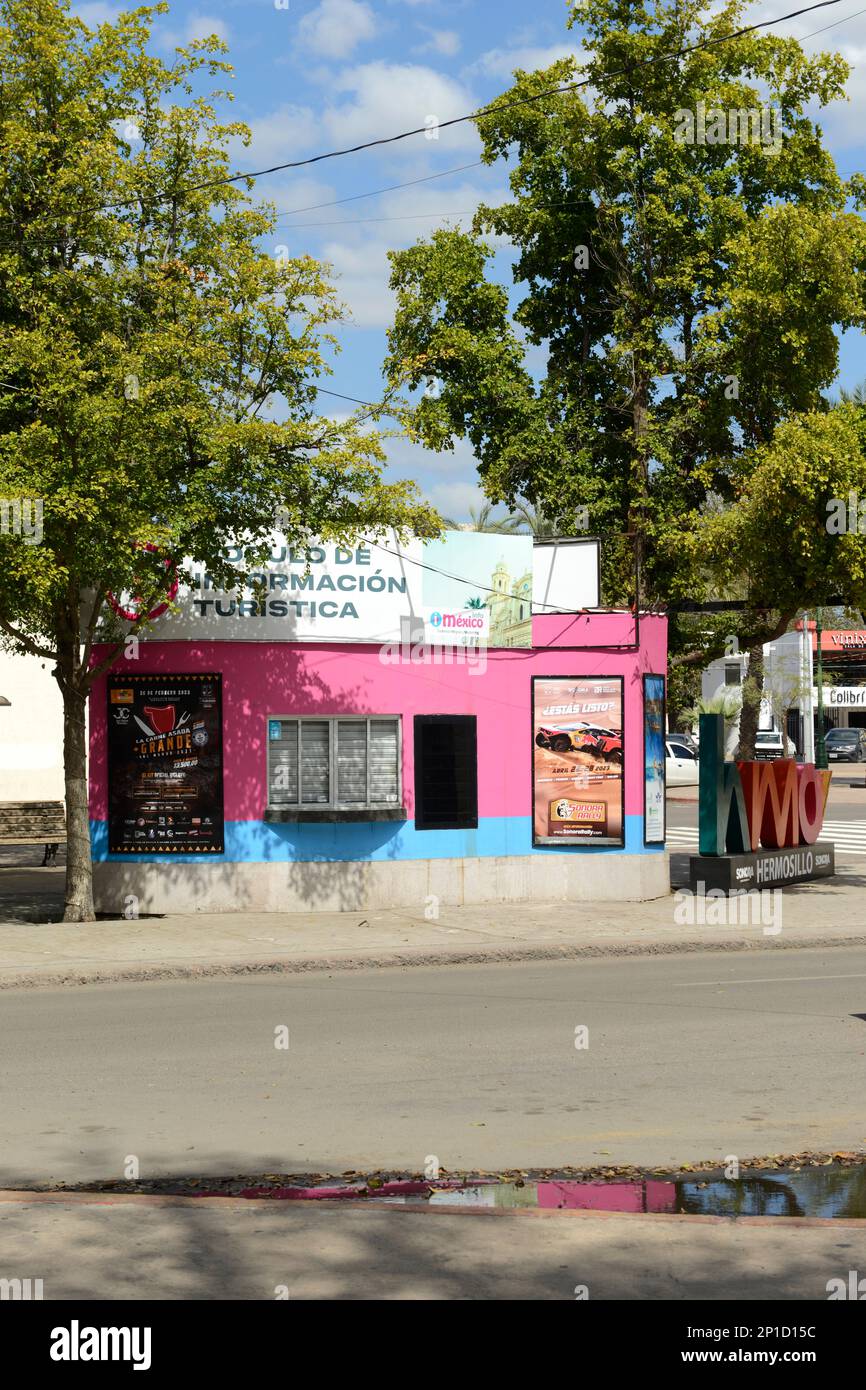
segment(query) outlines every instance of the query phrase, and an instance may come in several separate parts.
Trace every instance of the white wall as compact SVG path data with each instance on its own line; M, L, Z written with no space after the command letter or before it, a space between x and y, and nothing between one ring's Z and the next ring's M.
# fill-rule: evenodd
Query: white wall
M782 635L772 643L764 644L764 692L759 711L759 729L771 729L779 723L771 698L767 698L767 693L777 696L776 702L799 708L804 718L804 755L807 761L813 761L811 719L812 705L809 692L812 677L810 635L799 630L793 630ZM739 662L741 683L748 669L747 654L714 660L702 673L702 698L708 700L727 691L737 692L739 686L725 686L725 669L727 662ZM729 722L726 750L730 755L736 747L739 737L739 714Z
M62 706L59 689L51 673L51 664L32 656L16 656L0 649L0 694L11 702L10 706L0 705L0 801L62 801L64 797L62 744Z

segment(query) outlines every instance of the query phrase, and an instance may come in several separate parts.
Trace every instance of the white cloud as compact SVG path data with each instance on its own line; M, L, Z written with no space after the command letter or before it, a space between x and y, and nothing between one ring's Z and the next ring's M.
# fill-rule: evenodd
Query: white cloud
M95 28L102 23L114 23L124 10L123 5L112 5L99 0L91 0L87 3L76 4L72 5L72 14L90 28Z
M394 311L394 296L388 285L389 269L387 258L388 243L382 238L372 238L354 243L342 239L324 242L319 256L333 268L335 288L340 301L345 304L352 323L360 328L384 328L392 322Z
M566 57L580 57L577 45L558 44L545 47L532 47L498 48L487 50L467 71L488 77L509 80L515 69L530 71L547 68L560 59Z
M262 197L266 188L267 200L276 206L279 219L285 218L285 225L298 221L320 221L339 215L340 207L318 206L331 203L340 196L334 186L316 177L313 171L299 170L268 179L259 192Z
M340 106L333 105L326 110L323 122L332 139L340 144L359 143L406 130L425 127L430 117L440 122L472 111L476 104L464 85L423 65L387 63L381 60L347 69L334 80L334 91L350 93L350 97ZM471 123L466 122L439 133L437 145L451 149L471 147L479 148L478 136ZM388 147L391 154L407 153L417 158L427 136L419 135Z
M835 101L823 109L814 104L807 107L807 113L822 127L827 145L835 155L864 145L864 122L863 113L866 100L866 43L859 46L839 43L838 49L851 66L852 71L846 84L847 101ZM841 173L852 173L857 163L848 156L836 160ZM810 44L804 45L807 49L819 47L814 39Z
M188 20L185 27L185 35L187 42L204 39L212 35L224 42L228 42L229 36L228 26L220 18L206 14L193 14Z
M486 501L480 485L469 481L455 481L444 483L437 483L424 491L428 499L441 514L448 518L458 521L468 516L470 508L479 509Z
M436 227L450 223L468 230L472 212L482 200L496 205L506 197L503 189L494 185L481 188L466 181L446 189L431 184L397 190L376 200L375 206L366 214L359 209L348 213L345 231L322 229L322 235L328 238L316 253L333 267L338 296L347 307L352 322L358 327L383 329L392 323L395 306L393 294L388 285L390 267L387 250L409 246L422 237L428 237ZM340 209L327 209L310 215L310 222L327 221L333 215L339 216ZM296 234L297 249L304 246L304 238L316 237L315 228L299 229ZM380 222L353 221L365 216L397 219ZM280 241L289 242L289 235L281 230Z
M321 0L320 4L302 18L298 28L299 37L304 46L316 53L331 59L343 59L349 57L358 44L372 37L376 32L376 18L370 6L360 0Z
M182 30L164 29L155 24L153 32L154 41L162 49L171 50L214 35L224 43L228 44L230 37L229 28L221 18L207 14L195 13L188 17Z
M423 30L429 35L428 41L412 50L419 54L427 52L433 52L443 56L453 57L461 50L461 36L454 30L437 30L422 26Z
M454 449L439 453L429 450L405 437L396 437L384 441L386 457L386 477L391 480L409 477L417 480L420 493L443 514L458 521L467 516L471 507L477 508L486 500L477 480L477 461L468 440L457 438L453 439Z
M310 108L286 104L263 116L245 120L252 134L251 144L245 148L239 139L232 142L232 162L238 169L267 167L303 156L321 136L320 124ZM259 197L273 197L274 182L270 179L256 190Z

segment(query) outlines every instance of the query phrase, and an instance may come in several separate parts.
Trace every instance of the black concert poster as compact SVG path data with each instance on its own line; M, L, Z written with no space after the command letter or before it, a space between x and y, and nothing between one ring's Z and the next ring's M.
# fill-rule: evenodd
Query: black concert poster
M221 678L220 674L132 675L124 673L108 677L109 852L143 854L211 854L224 852Z

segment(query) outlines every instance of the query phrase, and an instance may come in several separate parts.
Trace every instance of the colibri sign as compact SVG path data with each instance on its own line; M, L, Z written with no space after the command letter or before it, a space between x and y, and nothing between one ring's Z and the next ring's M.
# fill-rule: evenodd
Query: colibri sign
M693 891L720 890L724 892L777 887L834 874L834 845L820 840L831 773L790 759L763 761L726 762L724 755L724 724L721 714L700 715L699 832L699 855L690 857L690 885Z

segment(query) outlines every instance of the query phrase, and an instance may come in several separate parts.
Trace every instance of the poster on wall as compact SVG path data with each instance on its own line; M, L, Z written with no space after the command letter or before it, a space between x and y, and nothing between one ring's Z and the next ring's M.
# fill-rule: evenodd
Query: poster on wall
M643 677L644 716L644 844L664 844L666 834L665 735L666 716L665 707L665 677L646 673Z
M217 674L131 675L125 673L107 678L108 728L109 844L110 853L163 854L222 854L224 846L221 676Z
M533 845L624 845L623 718L623 677L532 677L533 728Z

